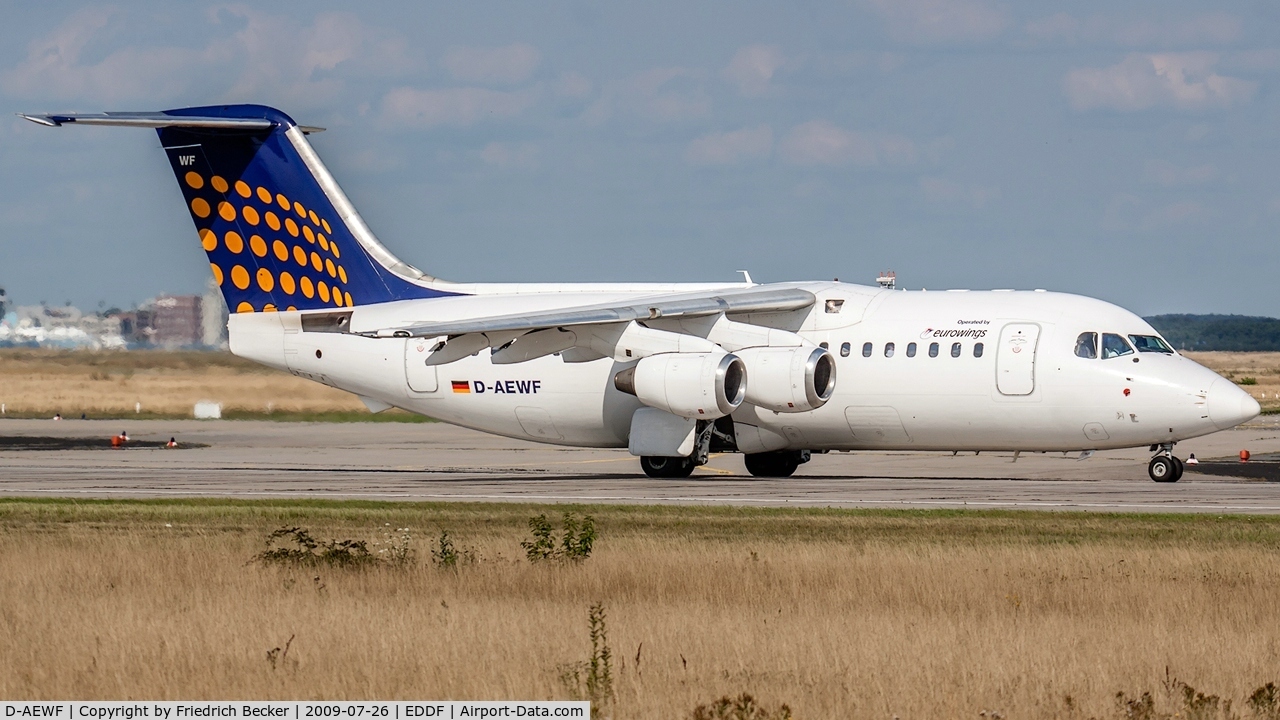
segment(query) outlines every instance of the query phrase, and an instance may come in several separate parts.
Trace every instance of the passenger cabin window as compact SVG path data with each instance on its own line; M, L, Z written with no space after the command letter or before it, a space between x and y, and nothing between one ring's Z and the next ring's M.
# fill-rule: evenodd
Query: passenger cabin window
M1132 354L1133 350L1121 335L1109 333L1102 334L1101 355L1102 359L1108 359L1125 355Z
M1077 339L1075 349L1075 355L1081 358L1088 359L1097 359L1097 354L1098 334L1095 332L1082 332Z
M895 343L890 342L885 344L884 354L886 358L890 358L894 356L895 350Z
M973 354L974 358L982 358L984 351L984 343L979 342L974 345Z
M913 342L908 344L906 351L906 357L913 357L916 355L917 347L916 343Z
M871 357L873 350L873 344L870 342L865 342L862 348L862 353L863 357Z
M851 345L848 341L841 344L840 353L841 357L849 357L851 350Z
M1167 354L1173 354L1173 350L1158 336L1142 335L1129 335L1128 337L1136 349L1141 353L1151 352Z
M958 342L954 342L951 348L951 355L954 359L960 357L962 349L962 344Z
M835 314L841 311L844 301L843 299L827 299L825 302L825 312L828 314Z
M930 358L936 358L939 353L939 343L935 342L930 344L928 353Z

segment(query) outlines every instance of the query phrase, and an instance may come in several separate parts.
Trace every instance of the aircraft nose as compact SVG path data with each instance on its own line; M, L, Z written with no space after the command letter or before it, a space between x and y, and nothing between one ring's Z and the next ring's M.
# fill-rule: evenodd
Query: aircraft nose
M1229 381L1220 379L1211 386L1207 396L1207 403L1210 419L1216 427L1222 430L1232 428L1257 416L1261 411L1260 405L1252 396Z

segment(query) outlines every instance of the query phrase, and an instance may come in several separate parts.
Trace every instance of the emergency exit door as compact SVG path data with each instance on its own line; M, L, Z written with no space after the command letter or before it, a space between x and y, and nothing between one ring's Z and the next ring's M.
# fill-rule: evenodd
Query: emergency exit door
M433 365L429 366L424 363L431 354L431 349L437 341L433 339L421 338L411 338L405 341L405 372L406 382L410 390L420 393L429 393L438 391L437 367Z
M1036 351L1040 329L1039 325L1032 323L1009 323L1002 328L999 342L996 366L998 391L1003 395L1016 396L1031 395L1035 388Z

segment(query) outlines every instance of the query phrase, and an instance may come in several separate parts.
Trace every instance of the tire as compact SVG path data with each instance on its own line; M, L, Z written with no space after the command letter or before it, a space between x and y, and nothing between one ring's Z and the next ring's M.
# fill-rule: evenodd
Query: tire
M744 462L747 470L753 477L790 477L796 470L800 463L799 453L791 451L782 451L744 455Z
M646 456L641 458L640 463L646 475L652 478L685 478L690 476L695 466L691 458Z
M1149 475L1152 480L1156 482L1169 483L1177 481L1177 465L1174 459L1163 455L1155 456L1150 462L1148 469Z
M1184 462L1175 456L1173 459L1175 466L1175 470L1173 482L1177 482L1182 478L1185 467Z

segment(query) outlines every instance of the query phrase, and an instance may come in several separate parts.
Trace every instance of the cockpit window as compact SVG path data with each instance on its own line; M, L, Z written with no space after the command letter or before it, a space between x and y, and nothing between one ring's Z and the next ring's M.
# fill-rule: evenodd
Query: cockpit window
M1082 332L1077 339L1075 349L1075 355L1082 358L1089 359L1097 359L1098 334L1095 332Z
M1102 342L1101 355L1103 359L1107 359L1134 353L1133 350L1121 335L1105 333L1102 336Z
M1128 335L1129 338L1140 353L1150 352L1168 354L1173 354L1173 350L1158 336L1148 335Z

